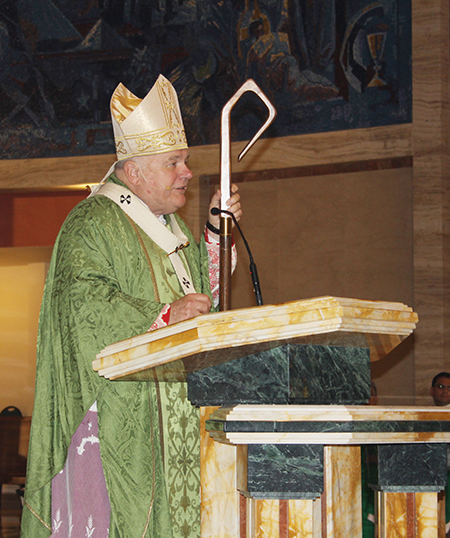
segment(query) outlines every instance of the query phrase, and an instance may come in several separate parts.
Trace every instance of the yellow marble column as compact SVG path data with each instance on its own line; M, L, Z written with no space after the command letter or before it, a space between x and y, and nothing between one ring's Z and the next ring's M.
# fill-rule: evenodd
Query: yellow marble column
M293 500L289 501L289 525L288 538L321 538L321 522L320 499L316 501L308 500ZM318 530L320 534L316 534Z
M361 476L360 446L338 446L324 446L325 487L324 504L326 530L323 538L345 538L362 536Z
M407 518L407 494L405 493L379 492L379 511L378 516L379 538L414 538L414 534L412 537L408 537Z
M211 412L218 408L202 407L200 413L201 457L200 461L201 469L201 538L240 538L240 504L237 477L239 467L243 460L240 456L244 448L215 442L205 430L205 423ZM240 472L241 477L247 474Z
M255 516L254 520L255 524L254 531L254 538L279 538L280 535L279 530L280 523L279 522L279 500L256 500L254 505L255 509Z
M379 538L438 538L438 498L437 493L431 492L406 493L404 492L381 492L379 495L379 513L378 517L379 531Z
M437 493L431 492L419 492L414 494L415 496L415 514L417 534L418 538L438 538L438 525L439 521L438 514L438 498Z

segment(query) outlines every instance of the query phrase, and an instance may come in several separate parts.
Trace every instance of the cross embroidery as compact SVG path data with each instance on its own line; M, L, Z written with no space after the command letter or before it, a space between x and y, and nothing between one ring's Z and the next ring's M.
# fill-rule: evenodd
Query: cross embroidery
M178 253L180 250L189 246L189 241L186 242L186 243L179 246L175 248L175 250L167 254L166 257L168 257L175 253Z
M120 198L120 203L128 202L126 203L130 204L131 202L131 195L128 195L126 196L122 194Z
M189 281L184 277L183 276L182 281L183 285L187 288L189 289L191 285L190 281Z

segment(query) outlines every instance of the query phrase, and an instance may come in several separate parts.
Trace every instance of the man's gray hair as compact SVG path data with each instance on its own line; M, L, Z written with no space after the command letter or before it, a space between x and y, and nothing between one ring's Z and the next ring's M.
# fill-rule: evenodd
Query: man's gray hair
M131 158L129 159L125 159L120 161L116 161L114 170L116 171L120 170L123 170L124 168L125 163L132 160Z
M148 155L150 156L141 156L129 157L131 158L121 160L116 162L114 170L116 171L120 171L124 170L124 167L125 163L130 162L134 162L139 165L139 161L153 157L153 155Z

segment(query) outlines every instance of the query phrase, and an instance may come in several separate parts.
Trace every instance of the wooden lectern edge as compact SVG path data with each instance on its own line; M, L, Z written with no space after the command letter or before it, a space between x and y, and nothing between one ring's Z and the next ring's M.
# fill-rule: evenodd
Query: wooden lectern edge
M365 309L376 306L379 311L385 310L392 313L396 312L400 315L405 314L413 317L413 321L417 322L418 318L411 308L401 303L394 303L342 298L329 296L317 297L319 298L293 301L285 303L238 309L222 312L215 312L206 314L146 333L106 346L97 356L103 356L120 344L125 342L124 349L152 341L161 337L162 332L167 336L179 333L192 328L197 328L201 325L211 325L224 324L228 325L233 322L239 323L244 318L248 323L248 315L254 312L260 317L266 312L284 307L288 310L276 315L280 318L295 312L291 309L295 306L302 306L295 311L302 312L314 310L323 310L331 308L358 309ZM321 307L318 303L329 303L334 300L335 304L325 304ZM357 319L366 319L366 318L353 316ZM259 324L259 319L253 321ZM344 304L350 302L353 304Z

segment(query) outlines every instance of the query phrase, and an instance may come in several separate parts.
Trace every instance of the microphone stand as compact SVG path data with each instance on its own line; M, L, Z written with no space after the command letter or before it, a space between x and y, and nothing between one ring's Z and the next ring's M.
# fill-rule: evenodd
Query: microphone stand
M233 221L237 228L242 238L248 253L250 262L250 272L257 305L262 307L263 301L261 292L259 279L255 262L254 262L249 246L241 229L237 220L232 212L215 207L211 209L211 215L219 215L220 213L224 213L232 217Z

